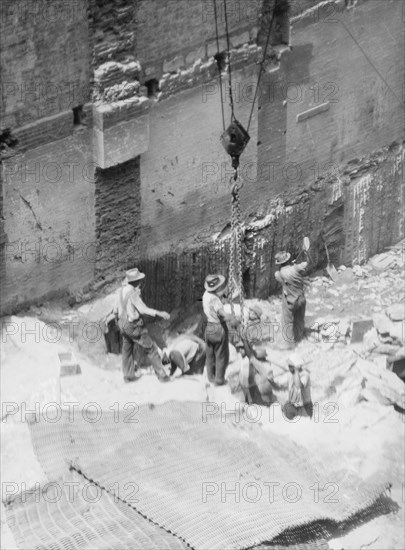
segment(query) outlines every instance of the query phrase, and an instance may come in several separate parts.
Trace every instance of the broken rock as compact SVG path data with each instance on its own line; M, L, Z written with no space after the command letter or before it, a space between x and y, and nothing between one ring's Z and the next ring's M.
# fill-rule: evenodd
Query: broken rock
M405 358L396 359L395 357L387 357L387 361L386 365L387 369L391 371L395 374L404 382L405 382Z
M353 268L353 274L358 277L362 277L364 273L362 269L359 265L355 265Z
M351 268L347 268L341 273L339 275L338 279L339 283L351 283L353 280L353 271Z
M405 304L404 304L396 303L398 304L394 304L387 309L387 314L389 318L393 321L400 321L405 320Z
M384 253L374 256L370 261L371 265L377 270L384 270L394 266L396 262L396 259L394 255Z
M374 325L379 333L380 334L386 336L388 336L393 329L393 324L387 316L383 313L378 313L373 315L373 321Z

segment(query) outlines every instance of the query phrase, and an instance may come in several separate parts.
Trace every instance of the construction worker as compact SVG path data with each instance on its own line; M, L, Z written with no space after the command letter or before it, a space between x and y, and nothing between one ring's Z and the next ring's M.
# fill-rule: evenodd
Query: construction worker
M136 268L126 271L126 278L123 285L118 293L117 300L113 311L117 319L120 330L123 338L122 355L122 365L124 381L130 382L137 380L136 371L136 359L141 359L141 354L145 354L153 367L157 377L162 383L170 380L162 364L156 343L152 340L145 326L143 316L160 317L167 321L170 317L169 313L149 308L143 301L141 297L141 286L146 275L142 273Z
M287 361L289 370L288 377L288 390L289 392L288 399L283 408L284 415L289 419L292 419L298 416L308 417L312 418L313 414L313 406L311 394L311 384L309 372L303 368L303 359L296 353L292 353Z
M192 374L202 374L204 368L206 357L206 345L204 341L193 334L185 334L176 338L168 347L163 349L162 354L162 363L165 365L170 364L170 376L173 376L178 367L183 374L191 375Z
M262 330L261 321L263 313L261 308L257 304L253 304L246 308L245 307L244 316L244 336L248 341L250 345L256 344L262 341L263 337Z
M225 374L229 359L229 337L228 328L226 322L231 320L235 325L235 320L232 314L225 313L223 305L222 299L227 293L227 289L226 278L219 274L213 274L206 277L204 285L205 291L202 299L203 305L203 309L207 322L205 330L206 354L207 375L209 381L215 385L221 385L225 384Z
M304 262L297 264L291 263L291 254L285 251L276 253L275 262L280 268L275 274L275 278L282 286L282 308L279 347L287 349L294 347L294 342L296 343L303 339L305 331L305 311L306 307L305 290L307 283L304 275L308 266L308 262Z
M253 349L244 338L243 342L237 344L237 349L242 357L248 356L249 362L243 363L239 375L239 381L245 397L245 401L249 404L255 404L268 406L277 401L273 391L273 383L274 385L273 373L268 362L266 350L262 348Z

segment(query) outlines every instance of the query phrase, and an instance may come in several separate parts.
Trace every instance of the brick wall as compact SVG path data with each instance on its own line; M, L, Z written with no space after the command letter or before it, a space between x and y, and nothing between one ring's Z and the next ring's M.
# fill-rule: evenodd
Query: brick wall
M89 101L90 66L87 7L87 0L80 2L66 2L47 0L35 2L10 2L2 4L1 31L1 57L2 87L1 124L2 128L15 128L27 125L41 118L51 116Z
M343 195L344 218L337 216L340 221L338 258L348 263L362 261L388 244L403 237L403 229L398 222L399 211L403 203L402 183L394 172L396 154L392 153L400 146L404 137L402 91L404 76L402 7L400 2L386 3L375 0L358 2L355 8L346 9L346 3L341 1L306 12L294 21L291 33L292 51L282 53L279 67L265 76L260 97L258 164L273 163L274 171L271 179L263 177L259 183L260 196L277 196L286 204L295 203L297 197L311 195L312 189L326 185L339 187L339 181L350 175L350 191ZM377 222L376 212L392 212L393 225ZM320 209L320 219L313 219L320 229L328 220L328 213ZM355 184L356 174L354 167L363 183ZM385 192L376 191L382 184ZM302 236L301 231L294 235Z
M43 297L69 291L77 291L93 280L95 255L94 214L94 164L92 158L91 131L80 128L68 137L2 160L2 170L4 205L4 226L6 243L3 256L5 275L1 290L2 312L11 311L24 304L37 301Z
M137 38L137 57L144 69L146 77L160 78L163 73L175 71L190 65L199 58L203 59L213 55L216 51L214 7L212 0L138 0L137 7L137 19L139 23ZM257 28L261 11L262 0L248 0L242 1L228 0L227 4L228 23L232 41L241 44L253 39L253 30ZM218 28L221 41L221 50L225 50L225 16L222 2L218 2ZM183 32L186 25L187 32Z
M126 269L136 263L139 257L138 241L141 215L140 210L140 176L139 157L115 167L109 168L105 170L97 169L95 177L95 211L97 248L96 277L104 277L114 274Z
M222 130L221 106L219 85L216 80L179 93L155 104L150 113L150 138L149 149L141 158L142 227L141 238L142 251L149 255L158 255L173 247L180 250L193 242L204 242L211 239L214 233L222 230L229 220L230 212L230 177L233 173L229 158L219 140ZM257 118L254 112L250 131L251 139L244 153L241 176L252 180L256 179L257 151L256 145ZM234 73L235 81L241 83L241 92L256 79L257 66L252 64ZM252 102L243 101L235 94L235 115L247 127ZM255 197L246 185L241 194L243 203L249 205ZM226 125L230 124L230 110L226 101Z
M160 308L183 306L197 298L203 277L211 270L226 271L230 210L230 162L219 141L222 128L217 69L211 58L217 50L212 0L85 0L80 11L55 11L56 2L23 3L26 11L11 3L2 19L3 123L19 141L11 161L7 158L3 167L3 203L5 251L3 296L8 309L62 290L76 290L95 280L111 280L125 268L139 263L159 290L147 298ZM401 2L381 0L323 2L304 0L292 3L293 27L289 30L282 9L270 41L272 46L250 129L251 140L241 159L241 202L247 230L245 242L246 265L245 280L247 292L265 297L273 290L274 252L281 247L297 253L302 236L308 234L314 244L315 261L321 266L326 262L319 233L325 232L335 262L358 263L403 236L403 103L403 26ZM267 21L276 0L228 1L236 116L246 127L255 89L259 56L256 41L264 45ZM147 91L140 85L153 78L160 80L160 98L138 99ZM72 108L84 104L88 124L74 126ZM87 96L94 81L96 94L94 127ZM223 7L219 11L220 50L225 48ZM227 78L223 82L227 124L230 119ZM100 150L108 168L94 170ZM257 19L263 11L266 23ZM27 6L36 13L27 16Z

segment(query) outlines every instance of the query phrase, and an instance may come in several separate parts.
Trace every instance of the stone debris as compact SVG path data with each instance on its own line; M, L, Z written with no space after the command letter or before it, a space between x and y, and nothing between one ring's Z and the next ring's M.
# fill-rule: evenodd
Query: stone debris
M401 264L401 260L397 258L395 254L389 253L382 253L384 254L379 254L375 256L370 259L370 263L373 268L377 270L381 270L382 271Z
M379 334L382 336L391 334L392 330L393 330L394 326L392 322L384 313L380 313L373 316L373 322Z
M364 271L363 270L359 265L355 265L352 270L354 275L358 277L362 277L364 275Z
M387 312L388 317L393 321L401 321L405 320L405 303L399 304L401 303L397 303L392 305L388 308L386 314Z

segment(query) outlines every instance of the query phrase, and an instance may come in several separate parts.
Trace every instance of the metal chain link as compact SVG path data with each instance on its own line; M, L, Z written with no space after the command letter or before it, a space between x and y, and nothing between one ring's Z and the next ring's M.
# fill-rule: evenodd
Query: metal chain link
M235 289L235 282L236 284L240 299L241 322L242 332L244 327L244 298L243 281L242 258L242 244L243 232L242 228L241 215L239 191L239 187L236 182L237 182L238 173L236 169L235 172L234 181L232 189L231 229L230 252L229 277L230 300L232 315L234 315L234 308L232 296Z

